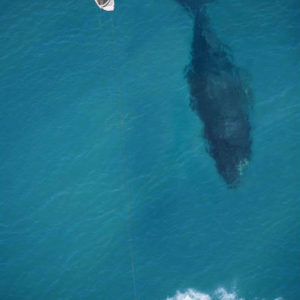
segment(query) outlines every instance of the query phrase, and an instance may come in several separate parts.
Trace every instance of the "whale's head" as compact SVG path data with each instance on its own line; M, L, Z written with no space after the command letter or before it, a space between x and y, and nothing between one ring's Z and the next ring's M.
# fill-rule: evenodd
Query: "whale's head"
M241 176L250 159L251 153L251 145L250 126L248 120L241 117L237 118L220 118L214 121L216 122L210 126L206 124L205 129L204 128L206 138L208 142L208 150L215 161L219 173L223 178L229 187L234 188L239 184Z

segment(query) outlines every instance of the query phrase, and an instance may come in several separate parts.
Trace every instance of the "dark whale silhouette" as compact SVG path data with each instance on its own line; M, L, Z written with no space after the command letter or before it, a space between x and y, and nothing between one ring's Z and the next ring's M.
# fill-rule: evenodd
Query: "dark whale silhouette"
M196 0L175 0L185 8L194 19L193 36L191 54L191 62L187 69L186 77L190 88L190 103L191 107L198 115L203 122L204 126L204 136L207 141L207 150L215 161L218 172L223 178L229 187L233 188L238 186L243 170L250 160L251 154L251 128L249 120L249 113L251 105L251 94L250 90L242 79L241 72L234 64L231 56L228 52L229 48L222 43L212 31L209 27L209 21L206 11L205 3L212 1Z

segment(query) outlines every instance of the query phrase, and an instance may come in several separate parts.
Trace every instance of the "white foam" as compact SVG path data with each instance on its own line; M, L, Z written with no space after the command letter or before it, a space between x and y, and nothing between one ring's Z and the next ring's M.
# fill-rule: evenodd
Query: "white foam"
M177 291L175 296L170 298L165 299L167 300L211 300L211 298L209 295L201 293L193 289L188 289L186 292L182 293L178 291Z
M224 300L245 300L242 298L238 298L238 297L235 292L230 293L228 292L223 288L219 288L213 293L215 294L217 299Z
M236 292L229 292L225 289L221 287L213 291L212 295L206 294L190 288L183 292L177 291L175 295L173 297L169 297L165 300L246 300L243 298L239 298ZM280 297L275 299L273 300L284 300L284 299ZM258 300L260 298L254 298Z

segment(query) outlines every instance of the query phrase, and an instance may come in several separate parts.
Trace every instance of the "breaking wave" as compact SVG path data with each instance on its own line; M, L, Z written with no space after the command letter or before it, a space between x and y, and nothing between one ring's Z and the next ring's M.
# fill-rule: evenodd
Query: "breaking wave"
M165 300L247 300L243 298L241 298L234 292L228 292L223 288L219 288L213 292L212 295L207 295L209 294L202 293L194 289L188 289L184 292L177 291L175 296L171 297L169 297ZM284 299L280 297L275 299L273 300L284 300ZM254 299L258 300L260 299L256 298Z

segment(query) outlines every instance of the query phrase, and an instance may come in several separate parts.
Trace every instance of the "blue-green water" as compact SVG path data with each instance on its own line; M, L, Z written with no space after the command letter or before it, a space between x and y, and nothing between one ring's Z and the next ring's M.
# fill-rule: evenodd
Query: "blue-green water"
M117 1L117 11L112 14L100 12L92 1L4 1L0 3L1 39L0 58L1 67L0 80L1 113L0 136L1 165L0 174L0 300L58 300L137 299L144 300L187 299L231 299L300 300L300 102L300 4L298 0L218 1L210 4L208 11L212 27L222 41L231 47L236 63L251 74L249 82L254 91L255 99L252 117L253 133L253 158L238 190L229 190L217 173L213 161L205 150L205 142L201 136L202 124L190 108L188 88L184 75L184 67L188 64L193 22L174 1Z

